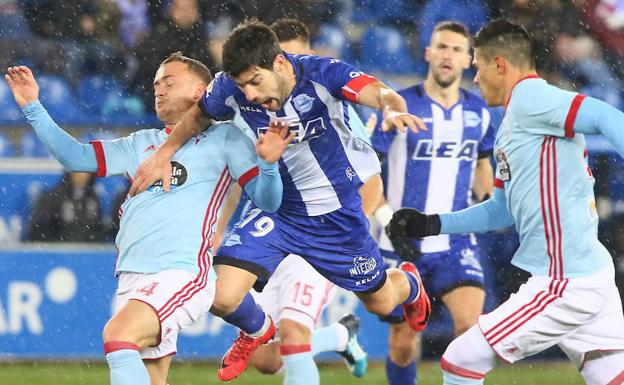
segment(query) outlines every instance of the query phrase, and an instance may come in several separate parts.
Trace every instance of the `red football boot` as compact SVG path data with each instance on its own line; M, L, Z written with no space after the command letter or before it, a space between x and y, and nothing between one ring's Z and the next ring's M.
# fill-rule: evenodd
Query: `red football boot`
M245 371L252 355L258 346L265 344L271 340L275 334L276 330L273 320L270 317L270 325L267 331L260 337L253 338L241 331L238 337L230 348L225 354L222 359L218 374L219 379L223 381L231 381Z
M400 264L399 269L416 276L419 283L419 287L420 293L417 299L413 302L409 304L403 304L403 313L406 320L411 329L417 332L422 330L426 327L431 311L431 305L430 300L426 292L419 274L418 270L415 265L410 262L404 262Z

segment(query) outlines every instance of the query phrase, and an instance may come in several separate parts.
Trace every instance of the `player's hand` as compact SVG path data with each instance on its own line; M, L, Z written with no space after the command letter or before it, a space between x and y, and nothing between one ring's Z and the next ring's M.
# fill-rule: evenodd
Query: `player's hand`
M402 237L392 237L391 241L394 251L402 260L414 263L417 262L421 254L420 250L414 242L414 238Z
M170 182L172 173L171 156L159 150L158 150L151 156L142 162L137 171L131 187L129 191L129 196L134 196L144 191L156 182L161 180L163 189L165 192L169 192L170 188Z
M439 217L437 214L429 215L424 214L415 209L409 208L403 208L396 211L389 223L385 228L386 233L391 241L395 238L401 237L414 238L422 238L427 236L438 235L440 232L441 225Z
M381 128L383 132L395 129L401 132L406 132L408 128L415 133L419 131L427 131L427 128L424 122L418 117L414 115L410 114L406 112L399 112L389 110L391 111L384 111L383 121L381 125Z
M292 142L296 135L296 132L290 132L288 124L283 121L274 121L270 123L267 132L259 135L255 148L257 155L268 163L273 163L278 161L288 145Z
M13 94L13 95L16 102L21 108L37 100L39 95L39 87L30 69L25 66L17 66L13 67L9 67L4 77Z

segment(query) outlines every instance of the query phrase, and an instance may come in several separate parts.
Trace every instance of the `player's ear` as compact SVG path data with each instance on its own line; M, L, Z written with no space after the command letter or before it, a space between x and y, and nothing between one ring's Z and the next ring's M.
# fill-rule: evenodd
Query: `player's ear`
M273 63L273 70L277 72L281 72L284 68L287 61L287 60L284 55L280 53L281 54L276 55L276 56Z
M426 62L430 62L430 56L431 54L429 46L425 47L424 58Z
M497 70L498 75L502 75L506 72L507 68L507 62L505 58L501 56L495 56L493 59L495 62Z
M207 87L205 83L201 82L198 82L195 88L194 99L200 100L198 99L200 99L205 95Z

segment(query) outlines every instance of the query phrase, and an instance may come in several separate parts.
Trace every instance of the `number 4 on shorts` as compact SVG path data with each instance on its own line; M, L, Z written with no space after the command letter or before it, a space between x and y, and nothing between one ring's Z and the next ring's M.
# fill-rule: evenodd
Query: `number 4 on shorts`
M154 290L159 283L160 282L154 282L140 289L137 289L137 292L141 293L146 296L149 296L153 294Z

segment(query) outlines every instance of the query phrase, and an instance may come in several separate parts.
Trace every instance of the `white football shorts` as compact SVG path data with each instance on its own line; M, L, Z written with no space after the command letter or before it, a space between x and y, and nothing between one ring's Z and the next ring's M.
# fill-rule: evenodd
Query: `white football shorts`
M186 271L175 269L152 274L132 273L120 273L114 305L115 312L132 299L144 302L155 310L161 323L161 341L158 346L147 348L141 351L141 358L146 359L158 359L176 353L178 332L182 329L194 323L212 306L215 294L215 281L207 278L197 281L198 275Z

